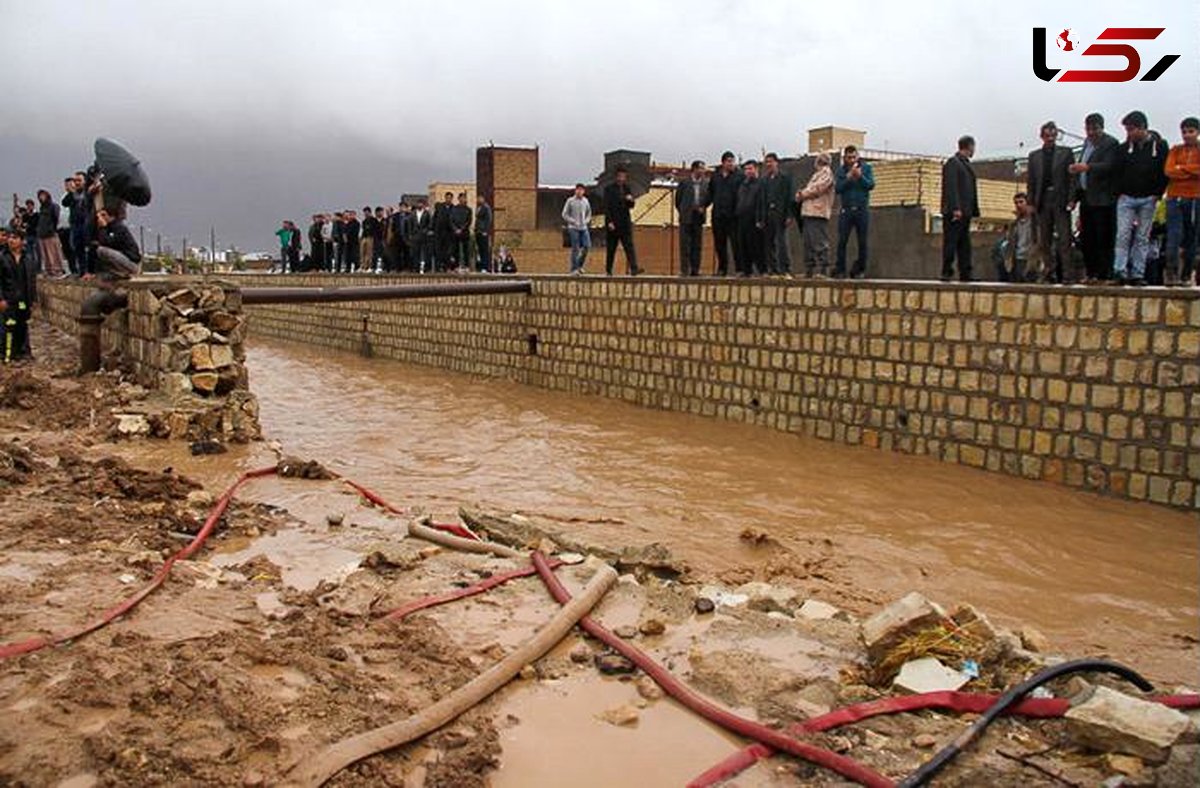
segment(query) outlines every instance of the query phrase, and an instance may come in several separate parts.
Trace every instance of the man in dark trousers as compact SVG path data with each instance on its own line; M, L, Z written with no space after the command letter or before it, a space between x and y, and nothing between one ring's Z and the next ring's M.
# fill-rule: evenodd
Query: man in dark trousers
M345 252L344 234L345 228L345 214L338 210L333 217L331 231L331 240L333 248L332 271L339 274L344 270L346 257Z
M453 258L460 270L470 268L470 241L472 221L473 216L471 207L468 203L466 192L460 192L457 199L457 203L451 208L451 224L453 235Z
M1116 229L1115 163L1119 144L1115 138L1105 132L1103 115L1092 113L1085 118L1085 130L1086 136L1080 161L1069 165L1069 172L1076 176L1074 199L1080 206L1081 241L1088 285L1108 281L1112 276Z
M730 247L732 246L736 258L737 236L737 218L736 211L738 190L742 180L742 174L736 165L734 153L727 151L722 154L720 167L709 179L712 236L717 259L716 275L721 276L729 275L730 267Z
M711 201L709 182L704 173L704 162L695 159L690 166L690 178L677 185L675 195L675 206L678 212L680 233L680 276L698 276L700 272L703 234L707 207Z
M954 262L957 257L959 280L965 282L972 281L972 272L970 227L971 219L979 216L976 176L970 161L975 152L975 140L969 135L960 137L956 154L947 159L942 168L942 207L943 247L941 281L951 281L954 271Z
M372 270L376 251L375 245L379 224L372 211L370 206L363 206L363 218L361 224L361 239L359 243L359 260L361 269L365 271Z
M433 217L433 226L435 242L435 255L436 259L435 270L440 271L450 270L454 254L454 233L451 219L453 208L453 192L445 192L444 201L439 203L435 207Z
M780 171L778 155L774 153L769 153L764 157L765 173L762 179L762 185L766 212L765 235L765 248L770 273L777 276L790 276L791 270L790 253L787 243L787 230L794 223L795 203L795 190L791 176Z
M361 226L355 210L351 209L344 212L345 222L343 226L343 244L345 248L345 272L354 273L358 268L360 260L360 246Z
M300 230L290 219L286 224L290 232L287 250L287 272L295 273L299 270L302 247L302 242Z
M868 260L869 215L869 198L875 184L872 166L861 158L855 145L848 145L843 149L841 163L835 173L835 190L840 200L838 223L838 239L834 277L841 278L847 274L847 249L851 231L855 233L857 248L856 260L849 273L851 278L865 277Z
M768 273L763 240L766 217L765 204L757 162L751 160L743 164L743 178L739 186L735 207L735 212L737 223L737 242L735 246L735 257L739 275L743 277L748 277L757 273L764 274Z
M422 274L434 271L436 267L435 254L435 233L432 213L425 199L420 199L411 220L412 238L414 253L413 265Z
M623 247L628 267L629 276L637 276L640 272L637 262L633 239L633 228L631 210L635 200L628 185L628 173L625 167L618 165L615 170L615 181L604 188L603 194L606 228L606 274L612 277L617 243Z
M314 213L307 233L310 246L310 271L323 271L326 265L325 256L325 245L323 233L323 215Z
M478 265L477 269L481 272L491 271L490 245L490 237L492 229L492 208L487 202L483 194L478 194L475 213L474 231Z
M1070 148L1056 145L1058 130L1053 120L1043 124L1039 131L1043 147L1030 153L1028 159L1026 194L1036 218L1041 259L1045 260L1049 270L1043 272L1042 281L1053 279L1064 282L1074 281L1075 272L1071 270L1071 234L1070 215L1074 205L1074 180L1070 173L1070 166L1075 162Z
M392 271L405 272L411 269L410 239L409 235L411 228L411 209L406 201L401 201L398 208L388 219L391 226L389 236L391 249Z
M22 236L11 230L0 230L0 323L0 361L7 363L31 358L29 343L28 326L32 307L36 297L36 260L26 247Z

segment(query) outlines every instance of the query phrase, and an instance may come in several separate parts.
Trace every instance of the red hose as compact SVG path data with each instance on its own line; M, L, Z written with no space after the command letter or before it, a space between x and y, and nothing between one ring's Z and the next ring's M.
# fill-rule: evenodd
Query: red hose
M148 584L132 596L107 611L98 619L80 628L53 635L0 645L0 659L30 653L52 645L56 645L72 640L100 629L131 610L164 583L176 562L188 558L203 546L226 510L238 488L249 480L275 474L276 466L245 472L218 500L200 530L186 546L167 559Z
M371 503L394 514L404 514L401 510L388 502L372 490L349 479L338 477L343 482L354 489ZM429 527L474 541L483 541L480 537L464 525L456 523L436 523L430 522Z
M391 611L384 616L382 620L400 620L414 612L480 594L512 580L536 574L537 570L533 565L493 576L476 584L439 595L430 596L409 602ZM552 568L557 568L565 563L556 559L551 562Z
M678 680L645 653L618 637L589 616L580 619L580 625L584 630L633 662L655 681L664 691L686 707L727 730L757 741L833 771L870 788L894 788L894 782L853 760L829 751L797 740L761 724L735 715L702 697ZM544 555L539 550L532 553L533 562L553 598L562 605L571 599L571 595L553 573Z
M940 691L915 695L892 697L848 706L790 726L785 732L794 736L828 730L877 716L922 710L939 709L963 713L983 713L999 699L1000 695L951 691ZM729 756L688 783L688 788L707 788L734 777L760 760L775 753L768 747L756 742ZM1009 714L1035 718L1061 718L1071 706L1069 700L1060 698L1041 699L1026 698L1012 708ZM1149 699L1175 709L1189 709L1200 708L1200 695L1154 696Z

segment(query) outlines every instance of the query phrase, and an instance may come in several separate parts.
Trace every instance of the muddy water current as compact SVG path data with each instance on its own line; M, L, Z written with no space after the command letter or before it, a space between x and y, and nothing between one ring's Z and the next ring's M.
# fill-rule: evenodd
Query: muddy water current
M830 580L862 591L862 603L888 600L914 589L944 603L971 602L1002 624L1029 624L1046 634L1056 650L1078 655L1104 654L1134 665L1158 680L1200 683L1196 625L1200 616L1200 521L1195 515L939 463L933 460L807 439L754 427L670 413L290 344L256 338L249 357L253 389L260 399L264 431L289 453L315 458L399 502L450 517L462 503L550 516L614 545L663 542L694 566L711 574L760 560L738 535L750 526L801 552L817 538L830 540L835 557ZM212 487L224 484L238 471L271 461L265 445L178 463ZM315 522L324 505L318 493L267 480L247 492L250 497L287 507ZM167 462L177 449L157 448L149 460ZM325 559L336 567L347 555L334 549ZM307 561L321 561L325 551L309 548ZM305 548L292 544L303 564Z

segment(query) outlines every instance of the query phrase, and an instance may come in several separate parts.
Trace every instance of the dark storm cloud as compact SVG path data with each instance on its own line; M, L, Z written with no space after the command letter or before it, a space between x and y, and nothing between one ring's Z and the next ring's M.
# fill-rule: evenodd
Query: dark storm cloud
M422 191L430 180L473 180L475 146L489 142L541 145L541 179L567 183L596 174L604 149L627 147L651 150L659 160L714 159L724 147L746 154L802 152L806 127L834 123L867 129L869 146L923 152L946 151L962 131L975 133L983 156L1034 140L1039 122L1051 117L1074 129L1088 110L1101 109L1114 127L1121 112L1136 106L1147 110L1154 125L1174 137L1179 116L1196 111L1198 7L1190 3L1135 7L1127 3L1001 4L844 2L822 9L794 3L661 2L584 4L553 2L361 3L257 2L42 2L5 3L0 41L9 100L0 121L0 188L27 194L87 162L91 139L102 134L123 141L143 159L155 186L155 202L132 220L174 238L203 239L214 224L220 239L246 249L272 249L272 231L283 216L302 222L313 211L396 200L401 192ZM1087 42L1105 25L1166 25L1156 50L1184 56L1158 83L1070 86L1041 83L1029 71L1030 26L1074 26Z

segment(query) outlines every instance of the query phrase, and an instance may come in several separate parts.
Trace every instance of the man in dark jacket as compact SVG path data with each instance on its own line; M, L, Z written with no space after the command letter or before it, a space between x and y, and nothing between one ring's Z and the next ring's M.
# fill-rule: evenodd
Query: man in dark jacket
M1093 284L1108 280L1112 277L1116 227L1115 164L1119 145L1116 139L1104 132L1104 117L1098 113L1091 113L1085 119L1086 136L1080 161L1070 165L1069 171L1077 177L1074 200L1080 205L1081 238L1087 281Z
M711 200L709 181L704 175L704 163L698 159L691 163L690 178L677 184L674 203L679 216L680 238L680 276L698 276L700 272L703 233L707 207Z
M415 268L421 273L433 272L436 266L435 255L435 233L432 213L425 199L420 199L411 221L414 256L413 263Z
M941 281L949 281L953 278L955 258L957 260L960 282L972 281L972 269L970 229L971 219L979 216L976 176L970 161L975 152L975 140L970 135L965 135L958 140L958 149L955 155L946 160L942 169L942 202L943 252Z
M861 159L856 146L848 145L843 149L841 163L835 173L835 190L840 200L838 227L839 233L834 277L839 278L846 276L846 254L851 231L855 232L857 247L857 258L850 272L851 279L865 276L868 259L869 211L869 198L875 184L871 165Z
M1050 279L1053 272L1058 272L1058 281L1068 282L1076 279L1076 272L1071 271L1071 212L1074 206L1074 182L1069 170L1074 161L1071 149L1056 144L1058 129L1053 120L1042 124L1039 133L1043 147L1030 153L1028 159L1026 193L1037 221L1041 257L1048 262L1048 270L1043 273L1043 281Z
M626 167L618 166L615 170L615 180L604 188L603 197L606 227L606 274L612 277L617 243L623 247L628 267L629 275L634 276L639 274L633 238L633 227L631 209L635 202L628 183L628 173Z
M350 273L355 272L359 265L361 252L360 248L361 226L355 210L352 209L344 212L344 221L342 231L342 239L344 250L345 272Z
M791 270L790 253L787 243L787 230L794 223L795 205L795 188L790 176L780 170L778 156L774 153L769 153L764 157L765 171L762 182L766 214L765 231L765 247L770 273L779 276L790 276Z
M738 234L735 249L735 258L739 275L743 277L768 273L764 247L764 232L766 217L766 209L761 180L758 175L758 163L752 160L743 164L743 178L739 186L735 207Z
M373 271L375 259L377 251L376 243L379 235L380 223L373 213L370 206L363 206L363 218L361 224L361 239L359 244L360 256L360 266L363 271Z
M137 274L142 257L137 242L119 215L110 215L106 209L97 212L96 248L96 257L99 268L98 273L105 278L114 279L125 279Z
M91 211L91 206L85 190L85 173L77 172L64 183L69 184L61 204L69 210L68 221L70 236L70 245L74 260L75 272L81 277L93 272L88 247L87 228Z
M450 270L454 256L454 235L453 224L451 219L453 210L453 192L445 192L444 201L439 203L435 207L433 217L433 226L436 249L435 250L436 261L435 270L440 271Z
M37 192L38 206L36 225L37 242L43 270L46 276L57 279L65 274L64 267L65 262L60 240L58 236L58 227L61 208L53 198L49 191L42 189Z
M300 261L302 249L302 243L301 234L298 227L295 223L289 220L286 225L290 231L286 252L287 254L287 272L297 272L300 268Z
M322 214L313 214L307 233L310 246L310 270L321 271L325 269L325 245L323 233L324 220Z
M10 231L0 231L0 308L0 316L2 340L0 344L0 360L6 363L31 358L28 330L28 324L32 306L36 298L36 263L22 236Z
M341 273L344 269L346 256L344 239L345 217L344 212L338 211L333 215L330 237L333 248L333 255L331 269L334 273Z
M452 258L459 269L469 268L470 241L472 221L473 216L471 207L468 203L466 192L460 192L457 199L457 203L451 208L450 218L453 235L453 249Z
M721 157L721 166L709 180L711 211L711 228L717 260L716 276L728 275L730 268L730 248L732 245L736 259L737 234L737 218L736 211L738 191L743 175L736 165L734 154L727 150Z
M1145 285L1146 263L1151 227L1157 203L1168 183L1164 168L1169 146L1148 129L1148 122L1144 112L1132 111L1121 120L1127 135L1126 142L1119 146L1115 166L1118 197L1116 207L1116 239L1113 278L1137 286Z
M474 231L478 270L485 273L491 269L491 248L490 239L492 228L492 208L488 204L483 194L478 194L475 215Z

